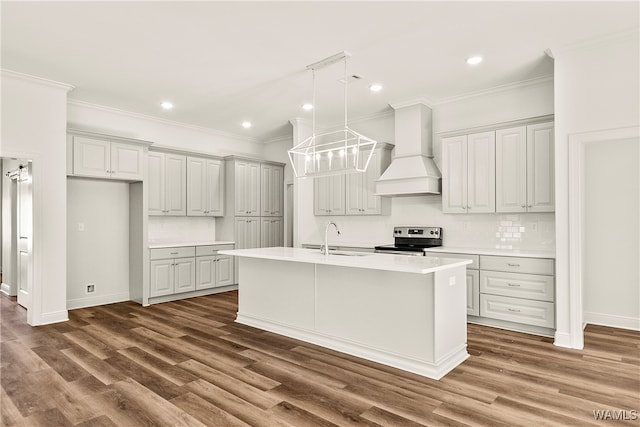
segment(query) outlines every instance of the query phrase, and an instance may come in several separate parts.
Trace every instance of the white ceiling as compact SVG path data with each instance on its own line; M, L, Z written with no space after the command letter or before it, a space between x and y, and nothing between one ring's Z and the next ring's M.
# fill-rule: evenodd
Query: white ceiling
M364 79L349 86L349 117L369 116L390 109L388 104L421 97L435 103L461 95L526 80L553 76L553 62L543 51L639 27L639 2L450 2L269 2L87 2L1 2L3 68L75 85L69 98L251 137L262 141L286 134L288 118L312 116L299 107L312 98L312 76L305 66L341 51L350 51L349 74L360 74ZM339 124L343 116L342 85L336 81L344 70L338 64L318 72L317 124ZM485 61L474 68L467 65L464 58L477 53L484 55ZM383 91L374 95L367 88L372 81L384 84ZM170 113L160 109L159 103L170 99L176 106ZM243 120L251 120L255 126L247 131L239 126Z

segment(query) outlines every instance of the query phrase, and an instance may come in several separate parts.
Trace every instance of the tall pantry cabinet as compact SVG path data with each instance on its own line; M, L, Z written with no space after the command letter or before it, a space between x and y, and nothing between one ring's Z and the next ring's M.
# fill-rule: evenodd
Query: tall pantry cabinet
M280 246L284 245L283 226L284 198L284 164L280 163L255 160L228 155L225 159L225 178L226 182L225 203L228 208L224 217L216 221L216 235L221 239L235 241L237 249Z

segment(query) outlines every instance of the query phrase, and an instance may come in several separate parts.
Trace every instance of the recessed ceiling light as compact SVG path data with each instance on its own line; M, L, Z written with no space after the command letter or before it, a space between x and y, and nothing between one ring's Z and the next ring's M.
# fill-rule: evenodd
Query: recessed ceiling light
M307 111L309 111L313 109L313 105L309 103L306 103L302 105L302 108Z
M374 83L368 88L373 92L378 92L382 90L382 85L378 83Z
M243 123L241 124L243 128L247 129L252 127L252 123L248 121L243 121L245 122L241 122Z
M467 64L472 65L476 65L482 62L483 59L482 56L471 56L466 59Z
M160 104L163 109L168 110L174 109L172 108L174 107L173 103L166 101L165 101Z

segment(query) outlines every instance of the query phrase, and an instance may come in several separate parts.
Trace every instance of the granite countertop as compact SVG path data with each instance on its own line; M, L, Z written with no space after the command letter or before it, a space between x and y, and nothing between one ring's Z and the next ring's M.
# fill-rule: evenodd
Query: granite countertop
M410 273L427 274L446 269L464 266L471 263L471 260L458 259L439 257L426 257L382 254L334 251L327 256L313 249L273 247L252 249L226 250L220 251L221 254L243 257L292 262L319 264L336 266Z

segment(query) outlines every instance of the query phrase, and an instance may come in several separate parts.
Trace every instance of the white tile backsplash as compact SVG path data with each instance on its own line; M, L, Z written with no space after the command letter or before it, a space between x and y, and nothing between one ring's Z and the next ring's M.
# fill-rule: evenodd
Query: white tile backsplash
M215 241L215 218L209 217L172 217L150 216L148 223L148 238L150 242L196 242Z

